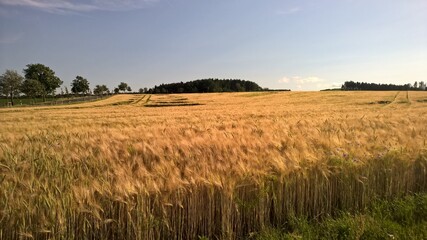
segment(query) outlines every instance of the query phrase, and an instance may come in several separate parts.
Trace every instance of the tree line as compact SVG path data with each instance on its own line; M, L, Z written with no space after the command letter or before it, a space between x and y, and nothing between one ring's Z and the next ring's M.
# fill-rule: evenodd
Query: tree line
M55 92L64 82L54 74L56 73L50 68L42 64L38 63L36 64L28 64L23 70L24 76L20 75L16 70L6 70L5 73L0 76L0 96L3 95L7 97L12 105L14 105L14 98L23 94L27 97L33 99L37 97L42 97L44 103L47 96L55 96ZM106 85L96 85L92 92L91 92L89 80L81 76L77 76L71 83L71 93L75 95L82 94L86 95L87 94L103 95L112 93ZM132 92L131 87L126 83L122 82L113 90L115 93L126 92ZM65 92L61 87L61 96L69 96L69 92L67 87L65 87Z
M220 92L240 92L261 91L263 90L259 85L253 82L245 80L235 79L215 79L211 78L209 79L203 79L191 81L183 83L184 82L166 84L162 84L148 90L149 93L197 93Z
M352 91L357 90L374 90L378 91L399 90L418 90L416 91L422 90L420 91L426 90L426 85L427 84L422 81L418 83L416 81L413 85L409 84L400 85L390 84L379 84L373 83L359 82L347 81L342 85L341 89L344 90Z
M50 67L38 63L36 64L29 64L23 69L24 77L14 70L6 70L4 74L0 76L0 96L3 95L8 98L11 105L14 105L14 98L24 95L28 98L34 99L40 97L45 101L48 96L54 97L57 89L60 88L63 82ZM197 93L220 92L246 92L267 90L262 88L257 84L250 81L238 79L223 79L209 78L185 82L162 84L149 89L147 88L140 88L138 93ZM59 96L67 97L73 94L74 96L91 94L100 95L115 94L128 92L132 92L132 88L126 83L122 82L111 92L109 88L105 85L96 85L92 92L89 81L85 78L78 75L71 83L71 93L69 92L67 87L61 89Z
M35 64L29 64L23 69L24 77L14 70L6 70L4 74L0 76L0 96L3 95L7 97L11 105L14 105L14 99L22 94L29 98L33 99L41 97L45 103L47 96L54 97L57 89L60 88L63 82L50 67L39 63ZM209 78L185 82L162 84L149 89L147 88L140 88L138 93L195 93L222 92L262 91L267 89L262 89L259 85L251 81L236 79L219 79ZM93 94L98 95L117 94L119 93L132 92L132 88L126 83L122 82L112 91L105 85L96 85L92 92L89 81L85 78L78 75L71 83L71 94L67 87L61 88L59 96L82 95Z

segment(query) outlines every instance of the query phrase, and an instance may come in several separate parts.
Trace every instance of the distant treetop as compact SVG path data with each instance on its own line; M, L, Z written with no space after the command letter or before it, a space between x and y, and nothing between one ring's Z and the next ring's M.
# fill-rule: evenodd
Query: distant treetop
M191 81L183 83L184 82L166 84L162 84L153 88L148 91L154 93L196 93L219 92L236 92L259 91L264 90L257 84L253 82L245 80L235 79L215 79L212 78L208 79L204 79Z
M400 85L390 84L379 84L373 83L359 82L347 81L342 85L341 89L344 90L348 90L352 91L357 90L375 90L379 91L396 90L426 90L426 85L422 80L418 85L417 81L412 87L411 84Z

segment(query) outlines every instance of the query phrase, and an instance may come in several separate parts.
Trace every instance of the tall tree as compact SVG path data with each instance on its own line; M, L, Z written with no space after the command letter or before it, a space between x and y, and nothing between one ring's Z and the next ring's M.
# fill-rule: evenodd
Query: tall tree
M124 92L125 91L127 90L128 86L128 84L123 82L121 82L118 86L118 88L119 90Z
M54 94L54 92L63 82L56 76L54 71L48 67L42 64L28 64L26 69L24 69L25 77L27 79L31 79L39 81L42 85L43 87L43 91L42 95L43 97L43 101L45 101L48 94Z
M203 79L199 80L191 81L185 83L181 82L179 83L161 84L160 86L156 86L149 91L152 93L181 93L204 92L226 92L249 91L261 91L262 89L259 85L253 82L244 80L236 79Z
M424 90L426 89L426 85L424 81L421 81L419 84L419 89Z
M81 93L85 94L89 92L90 88L89 89L89 84L88 80L80 76L76 76L76 78L72 81L71 86L71 91L76 94Z
M42 84L39 81L31 79L26 79L23 83L21 87L21 91L27 96L34 99L34 98L43 94L44 88Z
M400 90L410 90L414 88L410 86L412 85L410 84L399 85L389 84L379 84L373 83L359 82L347 81L342 85L341 89L346 91L363 90L384 91L388 91L393 90L391 91Z
M146 87L142 88L141 88L137 91L140 93L147 93L148 92L148 88Z
M109 90L107 86L105 85L96 85L93 91L93 93L97 95L101 95L101 96L105 94L109 93Z
M0 88L4 95L10 97L10 101L13 106L14 104L13 99L15 95L19 94L21 85L23 80L23 77L15 71L13 70L7 70L4 74L0 76Z

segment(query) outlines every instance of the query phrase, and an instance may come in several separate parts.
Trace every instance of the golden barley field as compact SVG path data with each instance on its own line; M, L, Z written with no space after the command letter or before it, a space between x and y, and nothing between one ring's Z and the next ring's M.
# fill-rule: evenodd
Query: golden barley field
M320 219L344 210L352 212L363 211L374 198L387 199L409 194L427 191L427 92L351 92L332 91L328 92L271 92L153 95L117 95L95 102L58 106L30 108L0 108L0 239L196 239L204 237L211 239L244 239L252 232L283 224L292 216L306 216L312 219Z

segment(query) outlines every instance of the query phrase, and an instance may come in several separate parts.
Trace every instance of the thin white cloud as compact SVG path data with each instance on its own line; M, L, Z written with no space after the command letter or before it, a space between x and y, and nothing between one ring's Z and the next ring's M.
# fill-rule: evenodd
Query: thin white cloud
M293 7L283 10L278 10L277 13L279 15L289 15L294 14L301 11L302 9L299 7Z
M309 77L301 78L303 77L298 77L297 76L296 81L301 84L312 83L320 83L325 81L325 80L318 77Z
M335 82L331 84L331 87L334 88L341 88L342 84L340 83Z
M331 87L331 83L328 82L324 79L319 77L313 76L303 77L299 76L295 76L289 77L285 76L278 80L279 83L286 84L287 87L291 88L295 88L299 90L318 90Z
M325 80L321 78L312 76L310 77L306 77L295 76L291 77L284 77L277 82L284 83L296 83L300 85L302 84L313 83L318 83L325 82Z
M291 79L287 77L283 77L283 78L277 81L280 83L287 83L291 82Z
M50 12L56 12L60 13L70 11L76 12L87 11L97 10L99 8L94 5L79 3L74 3L70 1L62 0L0 0L0 4L5 5L26 7L38 9Z
M0 36L0 44L11 44L16 42L23 38L24 34L22 33L17 33L15 34L5 35Z
M37 9L53 13L80 12L86 12L98 10L111 11L119 11L137 9L143 8L146 4L151 2L155 2L157 0L90 0L86 1L58 0L0 0L0 5L15 6L34 8Z

